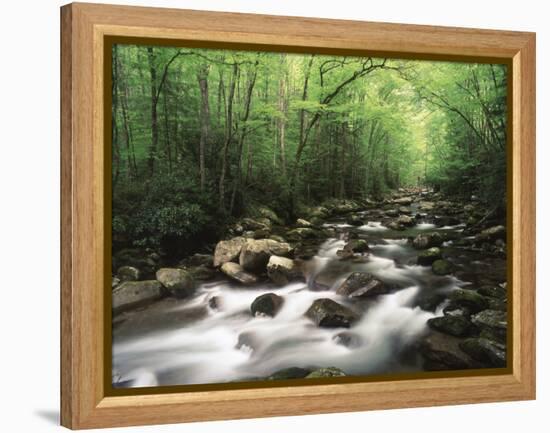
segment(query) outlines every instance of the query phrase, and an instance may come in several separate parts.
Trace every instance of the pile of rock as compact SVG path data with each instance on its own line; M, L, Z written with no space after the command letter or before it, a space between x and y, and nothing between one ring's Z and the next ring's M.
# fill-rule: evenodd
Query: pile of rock
M505 367L507 358L506 350L507 328L507 303L505 286L483 288L478 290L464 289L458 289L451 292L445 301L449 304L443 309L444 315L428 320L428 325L432 330L428 336L420 342L419 349L424 358L424 368L428 370L440 370L493 367ZM494 305L501 309L493 309Z

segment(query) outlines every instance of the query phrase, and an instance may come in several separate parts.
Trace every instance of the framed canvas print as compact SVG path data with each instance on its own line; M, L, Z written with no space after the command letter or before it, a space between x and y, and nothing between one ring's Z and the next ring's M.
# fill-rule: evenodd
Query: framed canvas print
M62 423L70 429L530 399L535 397L535 35L527 33L71 3L61 8L62 312Z

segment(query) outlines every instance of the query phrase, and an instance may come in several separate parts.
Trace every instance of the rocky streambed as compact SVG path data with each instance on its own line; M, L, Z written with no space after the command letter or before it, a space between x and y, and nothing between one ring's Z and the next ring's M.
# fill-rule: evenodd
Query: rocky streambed
M496 367L506 367L507 296L506 283L506 231L503 221L475 201L466 204L447 200L434 192L407 188L382 201L337 201L305 210L292 227L286 227L270 209L262 209L259 216L238 221L211 254L196 254L168 267L158 255L150 252L122 251L113 258L116 274L113 278L113 384L120 387L129 387L380 374Z

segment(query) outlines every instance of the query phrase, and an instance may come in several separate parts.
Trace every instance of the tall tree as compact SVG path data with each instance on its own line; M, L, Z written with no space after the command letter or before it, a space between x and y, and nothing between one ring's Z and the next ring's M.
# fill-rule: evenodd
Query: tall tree
M199 84L201 97L200 116L200 123L201 127L199 148L200 174L200 183L201 191L205 190L206 177L205 156L209 133L209 124L210 120L209 105L208 84L209 64L202 64L199 66L199 70L197 77Z

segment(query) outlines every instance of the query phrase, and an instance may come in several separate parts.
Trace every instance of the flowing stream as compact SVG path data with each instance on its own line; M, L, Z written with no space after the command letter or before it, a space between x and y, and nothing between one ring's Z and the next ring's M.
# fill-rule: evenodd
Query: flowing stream
M433 312L422 310L417 303L422 296L429 293L450 291L465 284L453 277L437 277L429 267L414 265L417 252L407 242L407 237L434 228L433 224L420 223L406 232L389 230L374 220L352 229L371 243L371 254L363 261L342 261L335 253L344 246L344 233L352 227L337 221L325 226L333 231L334 237L328 238L319 248L317 255L307 262L307 281L291 283L283 287L274 287L269 282L246 288L226 281L211 282L200 287L193 298L185 300L166 299L136 313L113 330L113 363L114 381L132 387L164 385L231 382L264 378L279 370L290 367L338 367L350 375L363 375L421 371L421 366L413 344L427 331L426 320L442 314L442 304ZM318 327L303 315L311 304L318 298L330 298L359 312L362 317L350 328L329 329ZM335 289L350 273L356 271L369 272L385 282L397 284L402 289L372 299L351 301L335 293ZM275 317L252 317L249 306L257 296L273 291L284 298L283 306ZM461 226L441 228L460 232Z

